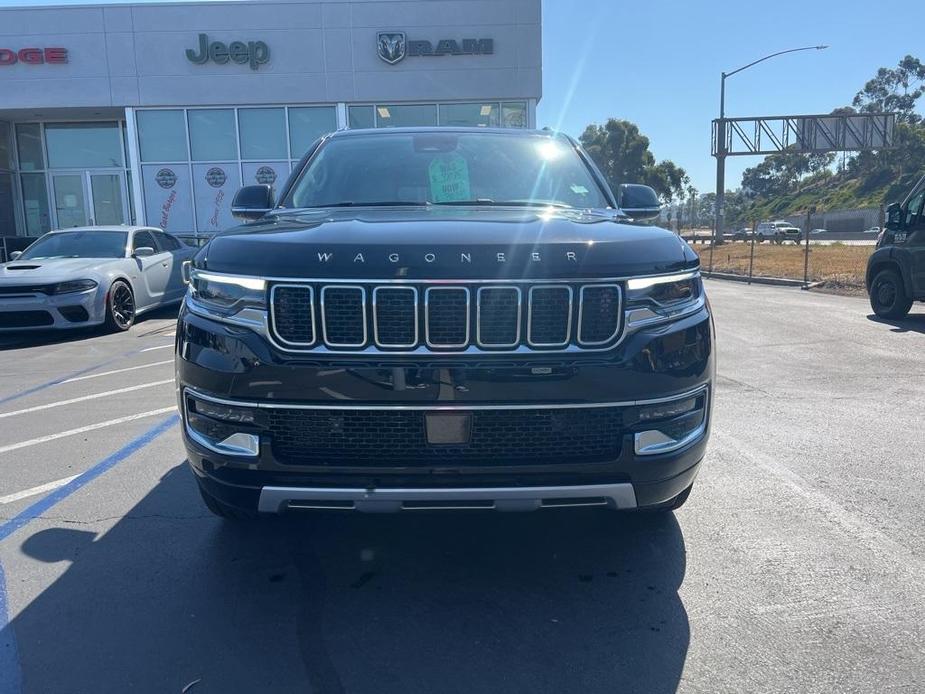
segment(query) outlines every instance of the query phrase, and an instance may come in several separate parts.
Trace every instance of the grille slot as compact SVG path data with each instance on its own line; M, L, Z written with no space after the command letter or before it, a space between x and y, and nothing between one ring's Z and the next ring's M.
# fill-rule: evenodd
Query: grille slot
M324 286L321 291L322 323L325 343L332 347L363 347L367 341L367 332L365 311L366 295L364 287L355 286Z
M541 282L520 281L502 285L497 281L462 281L452 284L423 281L408 282L381 280L375 283L341 284L315 280L298 283L281 282L270 287L269 331L279 347L290 352L305 351L320 345L344 353L361 350L389 353L405 351L566 351L607 349L617 342L623 319L622 288L617 283Z
M621 316L621 291L619 286L614 284L606 285L586 285L580 289L578 337L578 341L581 345L590 346L603 345L615 338L620 326Z
M552 465L612 460L620 455L624 432L622 409L617 407L593 408L471 410L471 434L468 443L431 445L427 442L424 410L377 410L273 409L269 411L269 423L274 457L282 464L327 466L346 465L374 467L389 466L468 465Z
M417 290L412 287L380 287L373 289L373 314L374 336L377 345L389 347L408 348L416 346L418 339L417 308Z
M281 340L290 345L309 346L315 343L314 292L311 286L305 285L275 285L271 291L271 319L273 323L273 328Z
M548 285L532 287L529 292L528 303L528 330L527 341L531 346L544 347L560 347L568 344L571 332L572 312L572 288L565 286Z
M464 287L429 287L425 293L426 342L429 346L441 348L463 348L469 343L470 301L470 291Z
M504 348L516 346L520 342L521 294L520 289L515 287L480 287L477 293L477 341L480 346Z

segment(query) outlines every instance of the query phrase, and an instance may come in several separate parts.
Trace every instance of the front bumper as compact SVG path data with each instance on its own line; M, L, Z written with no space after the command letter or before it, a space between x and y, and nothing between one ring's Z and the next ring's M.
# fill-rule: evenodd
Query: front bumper
M35 292L18 295L0 295L0 332L17 332L23 330L47 329L54 330L86 327L100 324L105 321L106 301L106 291L97 287L87 291L53 295Z
M185 423L183 436L192 469L206 492L233 506L270 512L292 509L323 508L388 511L440 508L493 508L499 510L523 510L553 506L602 505L620 509L650 506L670 500L692 483L705 452L709 431L714 364L712 324L708 307L680 320L631 333L611 352L588 355L504 355L493 358L385 356L359 358L282 354L253 332L181 311L177 334L177 377ZM261 415L276 410L391 412L458 412L611 408L626 423L612 455L554 461L501 460L488 457L436 463L398 460L383 449L382 461L333 459L287 460L278 452L272 429L238 427L256 433L254 447L216 449L190 429L186 393L214 402L255 408ZM678 447L639 453L638 433L646 429L633 419L642 407L703 395L703 426Z

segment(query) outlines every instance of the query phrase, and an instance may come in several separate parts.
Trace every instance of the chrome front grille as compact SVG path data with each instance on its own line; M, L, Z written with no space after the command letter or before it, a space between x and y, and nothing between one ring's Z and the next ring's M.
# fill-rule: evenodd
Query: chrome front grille
M270 286L270 333L279 346L288 351L304 351L315 348L344 353L364 351L451 353L455 352L558 351L608 349L618 341L623 323L622 290L620 284L585 282L518 282L502 283L461 281L457 283L400 282L367 284L307 283L285 282Z

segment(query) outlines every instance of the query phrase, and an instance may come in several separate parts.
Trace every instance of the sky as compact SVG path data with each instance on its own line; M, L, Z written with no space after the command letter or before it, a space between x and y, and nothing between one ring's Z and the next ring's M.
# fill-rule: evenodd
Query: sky
M895 66L906 53L925 59L925 4L919 0L776 0L772 2L677 0L543 0L543 97L537 109L537 127L554 127L577 137L590 122L603 123L609 116L634 121L650 140L650 148L657 159L669 159L685 169L699 192L712 192L715 187L715 161L710 155L711 121L718 116L720 75L770 53L795 47L828 44L828 50L795 53L770 60L727 79L726 116L760 116L825 113L847 104L881 66ZM742 170L759 162L760 157L728 157L726 169L727 188L738 188ZM0 0L0 5L67 4L69 0Z
M699 192L715 191L715 161L710 155L711 121L718 117L720 76L769 53L796 47L829 44L827 50L801 52L775 58L726 79L726 116L761 116L826 113L847 104L881 66L893 67L907 53L925 59L925 4L919 0L840 0L775 0L771 2L632 1L618 0L543 0L543 96L537 110L537 127L554 127L577 137L589 123L601 123L612 117L630 120L650 139L650 148L657 159L670 159L686 170ZM738 188L743 170L760 162L760 156L727 157L726 188Z

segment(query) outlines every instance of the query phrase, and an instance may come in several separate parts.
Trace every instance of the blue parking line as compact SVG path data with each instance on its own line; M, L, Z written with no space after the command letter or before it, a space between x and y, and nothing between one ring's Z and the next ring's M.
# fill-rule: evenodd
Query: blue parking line
M109 456L102 460L73 480L34 503L0 526L0 542L12 534L112 468L119 463L151 443L158 437L177 424L180 418L176 415L171 415ZM17 644L9 616L6 581L2 566L0 566L0 694L20 694L22 687L22 676Z
M0 542L13 533L107 471L126 458L149 444L179 421L179 416L175 414L170 416L95 465L65 485L55 490L29 506L11 519L0 525Z

